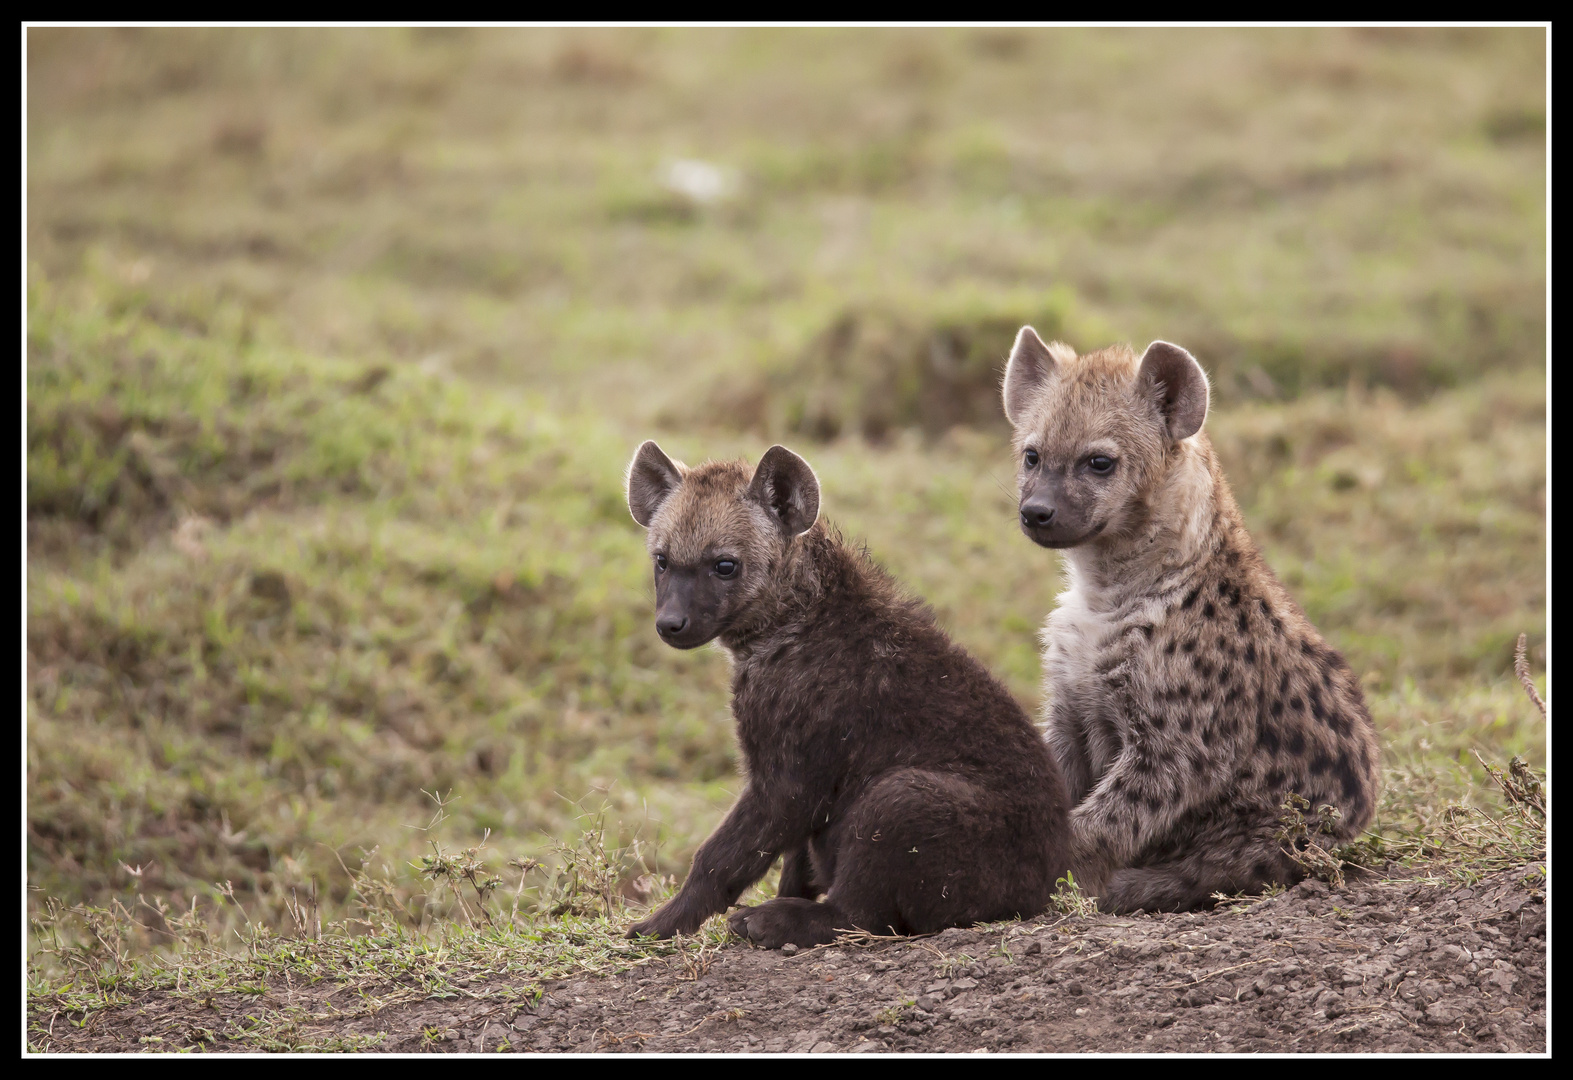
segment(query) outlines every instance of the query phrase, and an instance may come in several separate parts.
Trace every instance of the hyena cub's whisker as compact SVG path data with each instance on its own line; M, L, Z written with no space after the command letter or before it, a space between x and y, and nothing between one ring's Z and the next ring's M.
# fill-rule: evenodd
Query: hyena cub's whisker
M806 947L831 941L842 928L905 934L1037 913L1047 906L1068 859L1067 803L1058 769L1032 723L1004 687L938 629L928 608L904 595L871 560L818 520L819 484L807 462L782 446L771 447L754 470L739 462L709 462L688 470L648 441L637 451L627 475L632 516L646 528L655 577L657 632L673 647L692 648L717 639L732 659L733 710L747 772L746 788L724 821L700 848L679 895L629 932L662 936L693 932L710 916L724 911L781 856L783 861L777 899L732 913L731 929L756 945Z
M1048 739L1071 791L1074 871L1111 910L1174 910L1206 905L1215 891L1230 894L1298 880L1305 872L1280 849L1278 811L1289 793L1338 810L1334 841L1356 837L1374 813L1378 783L1378 746L1359 683L1338 652L1327 645L1267 566L1250 537L1202 425L1208 409L1209 383L1197 360L1179 346L1155 340L1141 357L1122 345L1082 356L1060 343L1044 344L1030 327L1021 328L1003 382L1004 409L1015 430L1021 528L1041 546L1061 549L1068 585L1042 631Z

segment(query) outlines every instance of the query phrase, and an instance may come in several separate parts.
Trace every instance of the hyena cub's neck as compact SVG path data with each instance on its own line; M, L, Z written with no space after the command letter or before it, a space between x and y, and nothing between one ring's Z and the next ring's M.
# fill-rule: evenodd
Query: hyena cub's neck
M1198 434L1175 446L1165 466L1143 490L1141 511L1127 530L1063 551L1068 593L1078 594L1091 611L1114 612L1138 601L1161 601L1183 594L1221 548L1245 540L1240 514L1205 434Z
M847 576L842 565L847 562L841 541L820 522L791 542L768 574L768 584L756 596L745 611L717 639L736 663L745 663L783 637L800 637L814 622L816 609L828 591L844 591L845 582L837 589L838 580Z

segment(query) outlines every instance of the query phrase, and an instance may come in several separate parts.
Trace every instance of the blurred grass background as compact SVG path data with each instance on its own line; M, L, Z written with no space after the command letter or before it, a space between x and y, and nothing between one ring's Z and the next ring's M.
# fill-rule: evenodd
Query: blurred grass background
M453 792L443 840L538 856L604 803L620 834L658 843L658 868L678 874L739 787L722 655L664 649L656 639L643 537L622 503L621 468L646 436L690 462L789 442L819 469L827 516L858 537L1035 711L1039 700L1036 631L1059 588L1057 558L1020 538L996 379L1013 331L1025 320L1081 349L1161 337L1187 345L1214 376L1210 430L1268 561L1365 680L1390 769L1382 825L1422 822L1448 798L1489 799L1467 749L1545 764L1545 730L1510 677L1512 638L1527 630L1536 672L1545 665L1545 56L1542 30L28 30L27 783L29 884L72 901L153 892L182 907L227 879L255 910L279 918L290 887L320 879L335 911L369 850L416 900L429 792Z

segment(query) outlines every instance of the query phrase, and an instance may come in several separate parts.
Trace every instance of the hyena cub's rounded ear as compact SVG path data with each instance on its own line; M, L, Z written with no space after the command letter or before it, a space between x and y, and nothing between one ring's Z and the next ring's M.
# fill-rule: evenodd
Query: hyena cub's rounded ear
M1031 326L1023 326L1018 333L1009 358L1002 384L1002 399L1005 413L1013 425L1019 425L1023 419L1033 391L1043 384L1059 363L1074 360L1075 352L1062 342L1045 344Z
M749 496L770 512L780 523L788 538L805 532L816 522L819 510L820 490L816 474L804 459L783 446L775 445L765 452L756 469L748 490Z
M668 458L654 441L646 441L637 450L629 466L626 479L627 504L637 524L648 528L660 505L675 491L682 481L682 466Z
M1151 395L1165 424L1169 438L1175 441L1185 439L1200 430L1208 410L1209 396L1209 382L1200 364L1188 351L1176 345L1159 340L1149 345L1141 360L1139 379L1146 392Z

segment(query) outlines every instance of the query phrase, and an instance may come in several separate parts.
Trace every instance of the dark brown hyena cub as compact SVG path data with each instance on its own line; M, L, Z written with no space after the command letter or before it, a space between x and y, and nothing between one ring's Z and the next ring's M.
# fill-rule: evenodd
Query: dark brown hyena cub
M1045 345L1029 327L1020 330L1003 385L1004 409L1015 429L1022 529L1036 544L1062 550L1067 586L1042 632L1049 740L1073 798L1074 872L1112 910L1175 910L1207 904L1214 892L1251 891L1304 876L1279 837L1280 807L1290 792L1341 813L1330 840L1351 839L1373 817L1378 785L1377 741L1358 680L1281 586L1253 543L1204 431L1210 387L1200 365L1187 351L1154 341L1140 358L1124 345L1079 357L1063 344Z
M902 595L890 578L818 521L819 482L806 462L782 446L771 447L752 472L741 462L708 462L689 470L646 441L637 451L628 473L628 502L634 518L647 528L656 584L658 633L671 646L687 649L718 639L733 659L733 710L748 777L744 792L718 829L701 846L679 895L630 930L630 935L692 933L710 916L725 911L783 855L779 898L732 914L731 929L764 948L831 942L839 929L911 933L1037 913L1047 905L1068 860L1067 801L1057 767L1036 729L1010 694L937 626L927 607Z

